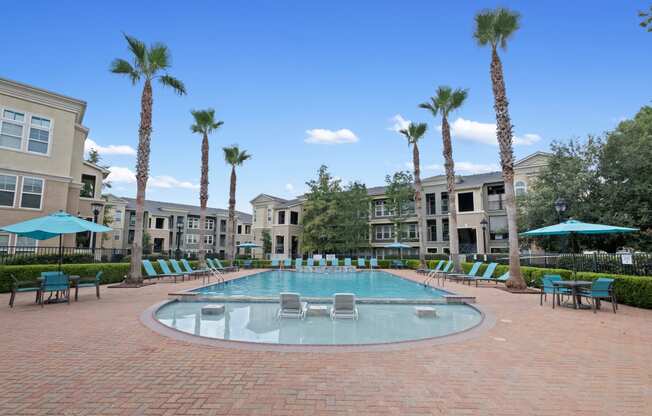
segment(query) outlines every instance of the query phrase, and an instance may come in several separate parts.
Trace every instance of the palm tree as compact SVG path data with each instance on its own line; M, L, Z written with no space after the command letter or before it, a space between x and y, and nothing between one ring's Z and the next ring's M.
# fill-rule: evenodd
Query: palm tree
M110 71L114 73L128 76L134 86L142 79L144 83L141 98L141 104L136 173L137 186L136 203L136 218L129 273L127 277L127 283L138 285L142 284L141 266L143 246L142 247L145 193L148 179L152 125L152 110L153 104L152 81L157 80L164 86L172 88L178 95L185 95L186 91L183 82L169 75L167 71L170 67L170 54L167 46L161 43L154 43L148 47L142 41L124 34L131 56L131 62L124 59L116 59L111 63Z
M425 217L422 211L422 185L420 175L420 160L418 142L425 134L427 130L427 123L410 123L408 127L399 131L408 140L408 146L412 145L413 151L414 181L415 189L414 196L418 227L419 231L426 230ZM425 253L425 236L421 235L419 238L419 259L421 268L426 268Z
M241 166L244 162L253 157L244 150L241 151L237 145L231 145L233 146L223 148L225 161L227 164L231 165L230 188L228 213L227 232L227 246L226 250L227 256L233 262L235 258L235 238L236 218L235 214L236 194L236 184L237 180L236 173L236 166Z
M204 238L206 213L208 196L209 147L208 135L223 125L223 121L215 121L215 110L210 108L206 110L192 110L191 113L195 121L191 127L191 131L202 135L202 144L201 149L202 155L200 187L200 230L198 259L201 268L205 268L205 253L204 246L205 242Z
M514 160L512 144L513 140L512 125L508 110L508 101L506 93L502 64L498 52L499 47L505 49L509 38L518 30L520 15L517 13L504 8L480 12L475 17L475 30L474 37L480 46L491 45L491 56L490 73L494 98L494 109L496 114L497 138L499 146L503 180L505 189L506 209L508 225L510 266L509 271L510 279L505 283L509 287L524 289L526 285L520 270L519 245L518 239L517 216L514 187L514 173L513 166Z
M453 90L448 86L439 86L436 92L436 96L430 97L430 102L426 102L419 105L419 107L429 110L435 118L440 114L442 119L441 125L443 148L442 152L445 162L445 171L447 179L448 197L449 227L449 245L450 255L454 264L454 269L457 273L461 271L461 266L459 260L459 238L457 228L457 215L455 185L456 180L455 173L449 122L448 119L450 112L460 108L466 99L468 94L468 90L460 89Z

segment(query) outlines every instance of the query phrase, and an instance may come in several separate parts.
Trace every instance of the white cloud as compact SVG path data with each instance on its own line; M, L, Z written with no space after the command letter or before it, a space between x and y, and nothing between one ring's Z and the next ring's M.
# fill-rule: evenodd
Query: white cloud
M132 147L128 145L115 145L101 146L91 139L87 138L85 142L84 150L87 154L91 149L96 149L99 154L104 155L135 155L137 154L136 150Z
M451 135L455 138L485 144L497 146L496 129L495 123L485 123L464 119L460 117L451 123ZM528 133L521 136L514 136L513 141L515 145L531 145L541 140L540 134Z
M150 176L148 182L148 187L157 188L164 188L168 189L172 188L191 189L199 189L199 184L194 184L188 181L181 181L169 175L161 175L159 176ZM104 182L132 184L136 182L136 177L134 172L130 169L126 167L113 166L109 167L110 173Z
M355 143L360 139L349 129L342 129L335 131L324 129L311 129L306 131L307 137L304 141L311 144L344 144Z
M392 126L388 127L387 129L398 133L400 130L407 129L411 121L406 119L400 114L397 114L390 118L390 122L392 123Z

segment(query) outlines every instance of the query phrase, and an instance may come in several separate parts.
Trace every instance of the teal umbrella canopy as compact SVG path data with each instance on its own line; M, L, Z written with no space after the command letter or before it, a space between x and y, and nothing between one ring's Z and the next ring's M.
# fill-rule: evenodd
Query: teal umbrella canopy
M237 247L242 248L256 248L261 247L257 244L248 242L246 242L241 244Z
M60 211L43 217L35 218L22 222L0 228L0 231L3 231L39 240L44 240L66 234L90 231L91 232L105 232L113 230L103 225L84 220L65 212Z
M622 227L616 226L598 224L586 223L575 220L569 220L562 223L520 233L521 236L528 237L557 236L565 236L573 234L584 234L588 235L595 234L604 234L627 233L639 231L637 228Z
M385 246L385 248L402 249L407 249L412 247L408 245L398 242L394 242Z

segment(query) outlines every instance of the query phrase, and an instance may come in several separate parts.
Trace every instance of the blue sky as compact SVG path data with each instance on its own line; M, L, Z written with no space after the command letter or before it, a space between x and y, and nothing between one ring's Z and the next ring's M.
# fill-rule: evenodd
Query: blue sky
M153 178L147 198L197 204L200 167L200 138L190 133L190 109L214 107L225 126L211 137L210 206L227 206L229 169L223 162L221 147L236 143L254 155L239 171L238 208L250 212L249 200L261 192L289 198L305 190L305 181L313 177L321 163L329 166L333 174L345 180L360 180L371 186L383 184L385 175L406 167L412 156L404 140L390 128L400 119L428 122L430 129L420 148L426 177L440 172L442 163L439 122L417 106L443 84L469 89L469 98L461 110L452 115L455 159L462 173L482 172L497 167L498 153L491 134L494 119L489 71L489 51L477 46L472 38L474 13L483 8L497 6L496 2L372 1L269 1L235 2L118 2L31 2L3 11L4 57L0 64L0 75L88 101L85 125L90 128L90 137L100 148L105 162L114 167L113 194L132 196L136 191L129 175L136 165L129 147L136 149L140 90L107 70L113 57L128 57L122 30L147 42L162 41L169 46L174 61L170 73L184 81L189 95L181 97L155 86L151 173ZM637 10L647 8L647 1L584 1L506 2L498 3L521 12L523 25L502 54L515 134L521 143L514 148L517 158L549 147L551 140L599 134L614 127L620 119L631 116L650 100L651 35L638 26ZM336 144L308 143L331 140L345 142Z

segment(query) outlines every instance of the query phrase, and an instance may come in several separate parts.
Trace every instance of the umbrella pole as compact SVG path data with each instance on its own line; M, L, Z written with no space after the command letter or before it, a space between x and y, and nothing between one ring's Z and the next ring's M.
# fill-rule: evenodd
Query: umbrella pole
M59 234L59 272L61 272L62 264L63 253L62 246L62 234Z

